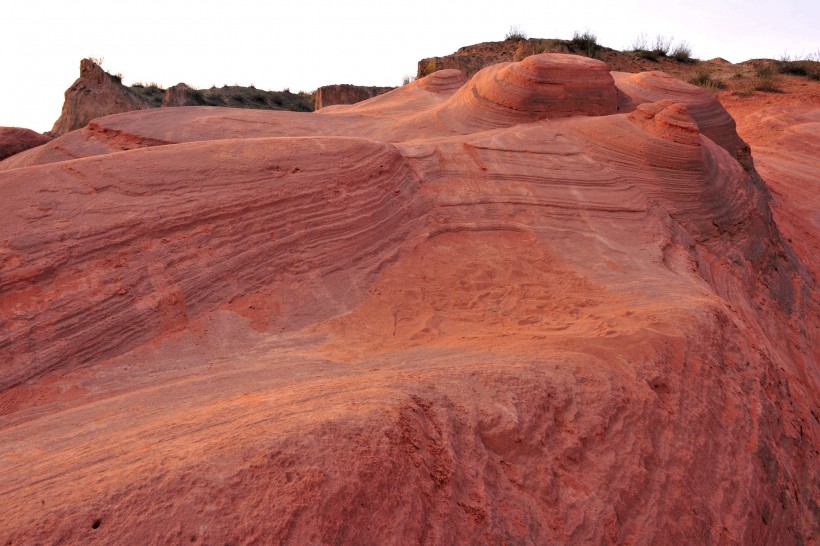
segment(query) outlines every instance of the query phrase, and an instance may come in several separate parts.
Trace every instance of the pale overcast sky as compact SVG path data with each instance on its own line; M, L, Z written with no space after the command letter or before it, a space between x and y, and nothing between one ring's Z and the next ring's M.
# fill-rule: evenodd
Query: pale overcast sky
M4 3L0 20L0 53L3 83L0 87L0 125L28 127L38 131L48 131L59 115L65 90L78 76L80 59L90 56L103 57L106 71L123 74L125 83L156 82L165 87L181 82L197 87L228 84L251 85L264 89L312 90L325 84L400 85L403 75L415 75L417 61L424 57L447 55L460 47L484 41L502 40L511 25L517 25L531 38L570 38L575 30L591 30L603 46L627 49L641 32L653 38L658 33L689 42L695 56L705 59L721 56L735 63L753 58L808 54L820 51L820 0L689 0L685 2L663 2L642 0L586 1L412 1L369 0L344 2L320 0L282 2L244 0L183 2L174 0L129 2L86 0L26 0Z

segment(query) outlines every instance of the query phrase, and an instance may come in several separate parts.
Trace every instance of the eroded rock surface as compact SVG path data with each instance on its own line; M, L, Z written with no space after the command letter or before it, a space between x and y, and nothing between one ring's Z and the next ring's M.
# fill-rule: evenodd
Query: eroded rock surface
M51 140L49 137L26 128L14 127L0 127L0 161L8 157L29 149L46 143Z
M343 84L334 84L320 87L316 89L314 98L315 102L315 109L318 110L328 106L340 104L352 104L360 102L382 94L396 88L390 87L366 86Z
M443 70L365 102L308 113L181 107L115 114L0 164L0 265L0 476L0 539L17 543L460 543L809 544L818 539L817 517L820 385L817 281L771 216L769 191L736 149L745 145L725 110L698 90L651 75L611 75L602 63L555 53L486 68L469 78L457 70Z
M60 118L55 123L51 132L54 136L59 136L87 125L92 119L115 113L152 108L151 104L125 86L114 77L107 73L91 59L83 59L80 64L80 77L65 91L65 99Z

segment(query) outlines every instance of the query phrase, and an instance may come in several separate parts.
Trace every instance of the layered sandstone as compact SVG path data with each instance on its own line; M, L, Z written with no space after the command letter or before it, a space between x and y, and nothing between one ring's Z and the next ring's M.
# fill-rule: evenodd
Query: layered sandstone
M743 163L733 119L693 88L646 75L629 80L586 58L546 54L482 69L470 77L457 70L444 70L358 104L305 113L199 107L166 108L113 115L0 163L0 333L0 506L0 538L16 543L232 543L809 544L817 539L820 380L817 282L772 217L769 194L750 162Z

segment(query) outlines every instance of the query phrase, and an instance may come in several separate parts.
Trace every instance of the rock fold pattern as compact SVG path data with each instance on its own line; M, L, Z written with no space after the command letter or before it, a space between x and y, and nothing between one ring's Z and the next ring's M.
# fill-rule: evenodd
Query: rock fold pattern
M187 106L113 114L0 164L0 476L0 539L9 543L560 544L810 544L818 540L820 373L817 368L818 302L815 276L780 232L769 207L771 199L727 110L700 89L654 73L613 74L599 61L562 54L542 54L485 68L469 78L457 70L442 70L361 103L302 113Z

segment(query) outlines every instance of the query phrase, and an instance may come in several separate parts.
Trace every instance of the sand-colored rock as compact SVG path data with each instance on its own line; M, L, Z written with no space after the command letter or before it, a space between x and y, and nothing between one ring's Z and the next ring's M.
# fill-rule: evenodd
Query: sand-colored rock
M0 127L0 161L21 152L49 142L51 138L26 128L14 127Z
M105 71L91 59L83 59L80 64L80 77L65 91L65 99L60 117L55 123L51 131L54 136L59 136L85 126L93 119L114 113L151 108L151 104L129 89Z
M812 544L819 535L817 519L820 385L817 281L779 230L753 163L742 165L732 146L741 140L716 104L705 107L697 89L656 83L653 74L624 86L601 63L578 57L547 54L483 69L469 78L457 70L442 71L361 103L304 113L182 107L116 114L0 163L0 264L0 476L0 539L17 543L550 544ZM672 89L668 96L640 98L660 87Z

